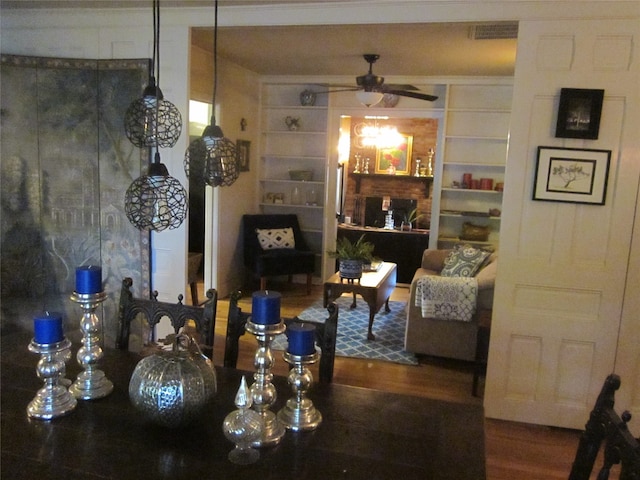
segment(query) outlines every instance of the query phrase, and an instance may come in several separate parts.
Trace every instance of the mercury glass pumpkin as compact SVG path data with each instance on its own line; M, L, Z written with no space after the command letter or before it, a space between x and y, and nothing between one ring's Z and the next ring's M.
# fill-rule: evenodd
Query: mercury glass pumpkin
M210 359L203 355L196 342L189 335L179 334L174 339L171 351L162 351L144 358L136 365L129 384L129 394L132 404L149 420L160 425L172 428L185 426L191 423L200 415L217 391L217 381L214 367Z

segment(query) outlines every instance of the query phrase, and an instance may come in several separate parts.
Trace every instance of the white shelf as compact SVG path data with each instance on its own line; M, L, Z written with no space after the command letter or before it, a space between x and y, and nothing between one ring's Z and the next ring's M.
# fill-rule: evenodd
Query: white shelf
M290 184L294 184L299 185L299 184L323 186L325 182L319 181L304 181L300 180L280 179L268 178L264 178L259 180L264 183L275 183Z
M453 188L454 184L462 183L463 174L471 174L474 179L490 178L494 184L503 182L509 136L509 128L513 90L512 85L504 83L486 84L480 82L476 84L450 84L447 93L447 112L444 130L444 142L436 172L439 181L434 182L434 210L432 214L432 225L439 248L462 242L478 245L497 245L501 220L500 216L489 216L473 215L473 212L488 212L492 209L502 210L502 191L458 188ZM491 226L488 242L464 241L455 236L462 229L464 222L479 223Z
M507 142L509 137L495 136L491 136L469 135L446 135L444 139L452 139L475 140L489 141L500 142Z
M473 194L477 193L484 194L493 194L498 195L503 193L502 191L490 190L473 189L455 188L445 187L441 189L444 192L453 192L465 194Z
M489 220L499 222L501 219L501 217L493 216L485 216L469 214L459 213L461 214L447 213L440 213L440 217L462 218L477 219L478 221L483 220Z

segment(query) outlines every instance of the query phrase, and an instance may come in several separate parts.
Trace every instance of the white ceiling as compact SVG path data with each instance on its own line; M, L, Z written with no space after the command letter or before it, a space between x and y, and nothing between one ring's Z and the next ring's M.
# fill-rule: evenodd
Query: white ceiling
M282 75L355 76L367 73L368 65L361 56L366 53L380 54L380 58L374 66L373 73L383 76L453 76L462 75L485 76L513 76L516 51L516 39L475 40L473 33L477 27L510 25L504 22L495 24L459 23L385 24L226 27L218 29L218 55L262 75ZM152 5L151 0L0 0L1 9L18 8L138 8ZM219 7L230 6L318 2L318 0L219 0ZM213 51L213 28L193 28L192 40L194 44ZM175 7L214 6L213 0L163 0L161 6L171 8ZM351 0L331 0L335 2L348 2ZM213 7L210 18L213 24Z
M475 40L472 35L477 24L465 23L428 24L329 25L317 26L235 27L218 28L218 54L250 70L266 75L344 75L355 76L367 73L368 65L361 56L366 53L380 54L380 58L374 66L373 72L379 75L414 76L449 76L454 75L513 76L516 50L516 39ZM213 50L212 28L193 28L192 42L202 48Z

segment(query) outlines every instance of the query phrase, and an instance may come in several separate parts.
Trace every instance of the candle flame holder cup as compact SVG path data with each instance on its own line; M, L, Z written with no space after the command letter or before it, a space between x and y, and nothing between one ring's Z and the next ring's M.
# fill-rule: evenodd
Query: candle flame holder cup
M77 400L61 383L61 378L65 371L65 361L70 358L70 352L71 342L65 338L61 342L50 344L40 344L32 340L28 347L29 351L40 355L36 370L38 377L44 380L45 384L37 393L35 397L29 404L27 408L28 417L44 420L50 420L68 414L76 408Z
M285 406L278 412L277 417L279 421L285 425L285 427L293 431L307 431L316 429L322 421L322 415L315 407L312 401L305 395L313 383L313 376L307 366L315 363L318 359L319 355L317 351L309 355L295 355L285 351L283 355L284 360L292 366L288 376L288 382L294 392L294 397L288 399Z
M101 322L95 311L100 304L107 298L105 291L91 294L82 294L75 292L70 296L71 300L79 304L83 311L83 316L80 322L80 326L83 333L82 346L78 351L76 357L78 362L84 369L68 390L78 399L89 400L103 398L112 392L113 388L112 382L106 378L105 373L96 367L103 355L102 349L100 345Z
M278 444L285 433L285 427L277 420L276 415L270 409L277 397L276 389L271 381L273 377L271 371L274 361L271 349L271 343L276 336L285 332L286 328L282 320L275 324L255 324L249 318L245 326L246 331L254 335L258 342L258 348L254 356L254 365L257 371L254 375L254 382L250 389L252 397L252 408L260 414L262 422L262 431L260 439L252 443L254 447L272 446Z

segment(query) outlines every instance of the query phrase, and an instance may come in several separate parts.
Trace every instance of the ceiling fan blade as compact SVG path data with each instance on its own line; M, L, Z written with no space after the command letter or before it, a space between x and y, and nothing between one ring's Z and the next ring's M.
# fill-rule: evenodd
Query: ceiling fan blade
M384 94L385 93L393 94L401 96L409 97L429 101L435 101L439 97L431 95L422 93L403 90L385 90Z
M382 91L386 92L389 90L398 90L411 91L415 91L419 90L418 88L413 85L407 84L388 84L384 83L382 87Z
M348 88L336 89L321 91L316 91L313 93L319 94L323 94L339 92L350 91L357 91L362 89L358 87L351 87L353 88Z

